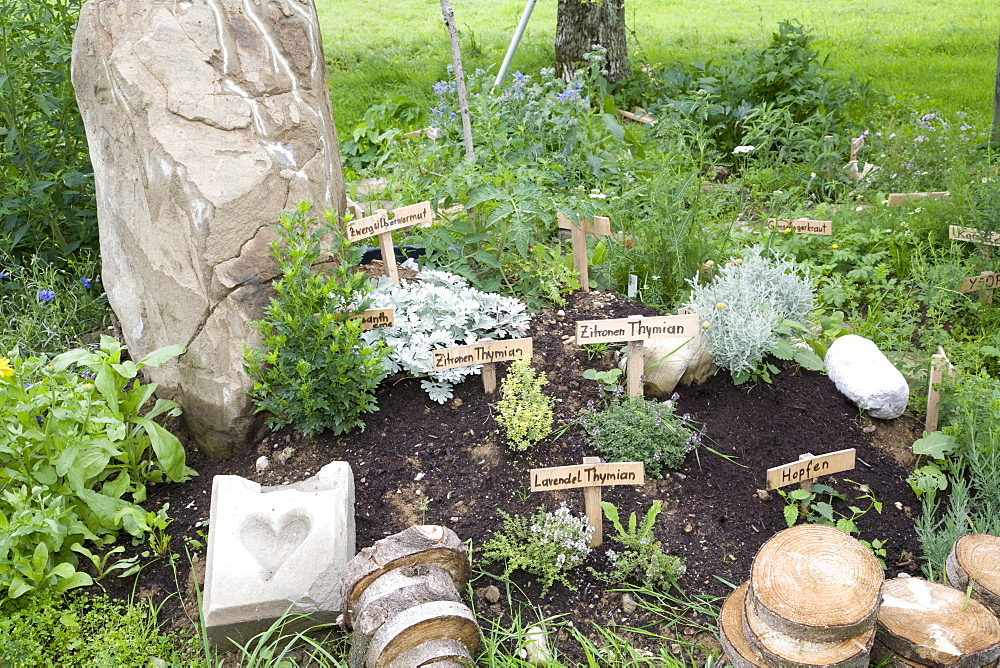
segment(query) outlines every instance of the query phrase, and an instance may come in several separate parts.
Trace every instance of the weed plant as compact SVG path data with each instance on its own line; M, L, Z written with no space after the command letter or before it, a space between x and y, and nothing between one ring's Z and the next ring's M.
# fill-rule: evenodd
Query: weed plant
M655 500L640 525L637 521L636 513L631 513L626 527L621 521L617 507L608 502L602 502L601 506L605 517L611 522L617 534L612 539L621 546L620 550L606 549L606 555L613 569L606 577L609 582L618 584L633 581L651 589L665 590L676 584L678 580L686 571L683 561L677 557L665 553L661 543L655 539L653 531L656 519L662 508L660 500Z

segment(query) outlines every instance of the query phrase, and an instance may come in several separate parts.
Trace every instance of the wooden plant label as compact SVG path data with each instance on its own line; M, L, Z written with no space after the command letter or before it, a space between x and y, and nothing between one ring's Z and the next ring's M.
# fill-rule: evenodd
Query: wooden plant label
M932 355L930 367L926 415L925 420L925 431L928 435L938 429L940 395L940 387L946 372L953 381L956 377L956 372L949 360L942 346L938 345L938 353Z
M473 344L432 351L434 371L483 364L482 374L485 394L490 394L496 391L496 363L524 358L530 359L532 355L532 337L491 341L483 341Z
M950 191L942 191L938 192L927 192L905 193L893 193L888 195L887 202L887 206L903 206L911 200L927 197L934 199L945 197L950 195Z
M585 513L589 524L593 529L589 547L599 547L603 541L603 514L600 506L603 486L620 485L644 485L644 462L634 462L601 463L598 457L584 457L583 464L579 465L534 469L530 470L530 492L580 488L584 488Z
M692 337L698 334L699 319L696 314L648 317L638 316L616 319L581 321L576 322L576 340L579 345L594 343L619 342L674 337Z
M642 377L644 369L644 353L643 340L650 339L676 337L690 338L698 334L699 319L697 315L686 315L646 317L636 316L625 318L594 321L578 321L576 327L576 340L579 345L594 343L621 342L628 342L627 375L627 389L629 396L642 396Z
M974 228L963 227L954 225L949 225L949 238L955 240L969 241L991 246L1000 246L1000 233L992 233L987 237L980 231Z
M571 230L571 243L573 255L574 269L578 274L582 292L589 292L589 263L587 252L586 234L591 234L597 236L611 236L610 218L599 216L595 216L592 223L589 219L581 219L580 224L576 224L560 212L557 212L557 224L559 228Z
M795 462L772 468L767 470L767 489L776 489L793 484L799 484L817 477L854 469L856 452L854 448L818 456L808 457Z
M372 236L378 236L382 255L382 260L388 275L394 284L399 285L399 279L391 233L392 231L420 224L425 226L430 224L433 216L429 201L394 209L393 218L389 219L387 210L379 209L373 215L361 218L350 223L344 230L349 241L355 241ZM356 215L360 208L355 205L351 209Z
M656 125L656 119L651 116L642 107L636 107L633 112L617 109L617 114L628 120L649 125Z
M387 328L394 325L394 308L386 308L384 309L375 309L367 310L352 317L352 319L362 319L362 329L367 330Z
M824 235L832 235L832 221L815 220L807 219L785 220L769 218L767 222L769 228L783 232L791 228L797 233L803 234Z
M967 293L980 291L980 299L983 303L992 304L994 291L998 287L1000 287L1000 274L989 271L983 271L980 275L971 277L965 279L956 287L956 291L962 293Z

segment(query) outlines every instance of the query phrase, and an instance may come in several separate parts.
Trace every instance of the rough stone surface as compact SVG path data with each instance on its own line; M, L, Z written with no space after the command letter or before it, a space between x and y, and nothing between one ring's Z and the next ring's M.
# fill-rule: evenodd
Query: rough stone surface
M825 360L829 376L842 394L873 417L881 419L893 419L899 417L906 409L909 396L909 388L905 379L873 342L863 337L851 334L839 338L829 347Z
M260 317L277 270L268 246L275 234L269 226L299 201L310 201L316 211L345 208L341 166L328 93L320 34L312 0L88 0L82 9L73 49L73 81L86 130L95 173L104 285L132 355L138 359L162 345L185 343L188 352L176 361L149 371L162 396L174 398L184 407L186 423L201 447L214 457L224 457L244 448L257 423L246 391L252 386L242 366L243 346L260 340L248 323Z
M314 619L334 621L343 608L341 581L345 565L355 556L354 481L350 465L345 462L331 462L309 479L288 486L264 487L238 476L215 476L213 485L205 579L204 616L209 635L213 643L224 643L229 639L241 642L266 629L285 612L312 614Z
M691 338L672 338L652 339L644 342L644 392L649 395L660 397L669 396L678 385L700 384L718 370L711 355L701 336ZM626 369L626 360L622 360L620 367L624 373Z

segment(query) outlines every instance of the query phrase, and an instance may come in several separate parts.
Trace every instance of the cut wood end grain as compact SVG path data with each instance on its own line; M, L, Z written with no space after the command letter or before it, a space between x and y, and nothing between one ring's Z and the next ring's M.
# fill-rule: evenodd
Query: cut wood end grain
M948 584L964 592L971 582L973 597L989 608L996 614L1000 615L1000 537L983 534L970 534L961 537L956 541L947 559L946 570Z

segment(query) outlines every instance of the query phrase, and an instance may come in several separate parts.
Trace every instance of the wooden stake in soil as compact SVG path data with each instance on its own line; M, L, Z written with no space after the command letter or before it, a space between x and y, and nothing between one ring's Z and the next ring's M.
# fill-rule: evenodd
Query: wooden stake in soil
M648 317L636 316L625 318L591 321L577 321L576 326L576 341L578 345L594 343L629 342L627 364L628 396L642 396L644 361L643 342L648 339L667 338L689 338L698 335L698 315L686 315Z
M961 591L916 577L900 577L886 581L882 591L882 603L878 615L879 638L892 651L908 660L921 664L935 666L982 666L1000 657L1000 622L990 610Z
M925 421L925 430L928 434L937 430L938 426L940 394L940 387L945 371L953 381L956 376L955 370L948 359L942 347L938 345L938 353L932 355L929 377L929 381L926 416Z
M971 584L972 597L1000 616L1000 537L983 534L970 534L961 537L956 541L946 561L946 571L948 584L962 591L966 591Z
M491 394L496 391L496 363L523 358L532 359L532 337L517 339L507 339L495 341L482 341L474 344L432 351L434 371L481 364L484 393Z
M443 16L448 32L451 46L453 66L456 80L463 131L466 158L474 158L474 150L468 102L461 56L460 45L454 19L454 13L448 0L440 0Z
M595 216L593 223L586 219L581 219L579 226L574 223L562 213L557 212L557 224L560 229L567 229L571 231L571 242L574 264L574 269L578 274L582 292L589 292L589 262L587 254L587 248L586 235L590 234L596 236L608 236L612 235L609 217Z
M599 547L603 541L603 515L600 507L601 497L601 487L616 485L644 485L644 462L627 462L601 463L598 457L584 457L582 465L543 468L530 470L530 492L551 491L565 489L584 488L585 512L590 526L594 529L590 542L590 547Z

